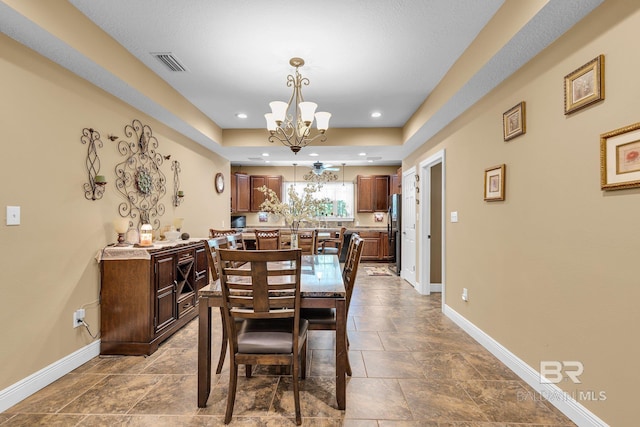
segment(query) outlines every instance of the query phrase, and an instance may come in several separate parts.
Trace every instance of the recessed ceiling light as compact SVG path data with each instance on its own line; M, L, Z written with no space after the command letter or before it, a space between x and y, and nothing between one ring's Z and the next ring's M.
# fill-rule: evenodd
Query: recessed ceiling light
M373 163L373 160L368 160L368 163Z
M357 155L361 156L366 156L366 153L364 152L362 152Z
M269 160L265 160L265 163L270 163L270 161Z
M371 115L372 118L378 118L382 116L382 113L377 111L376 112L372 112Z
M309 156L314 157L320 156L318 155L320 154L313 152L309 154Z
M262 153L262 156L265 157L267 157L271 154L264 152L266 153Z
M242 119L246 119L248 117L246 113L238 113L237 112L236 117Z

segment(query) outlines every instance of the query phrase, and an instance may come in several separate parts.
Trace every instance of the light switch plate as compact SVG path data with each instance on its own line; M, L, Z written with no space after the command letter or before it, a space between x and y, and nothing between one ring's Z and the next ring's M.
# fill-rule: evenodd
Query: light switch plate
M450 215L451 219L451 222L454 223L458 222L458 212L456 211L452 211Z
M6 225L20 225L20 207L18 206L7 206L6 211Z

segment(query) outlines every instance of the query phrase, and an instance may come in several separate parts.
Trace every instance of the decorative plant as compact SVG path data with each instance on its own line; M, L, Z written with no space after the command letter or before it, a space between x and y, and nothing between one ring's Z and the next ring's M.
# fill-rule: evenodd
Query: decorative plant
M308 222L312 221L314 217L321 215L325 208L326 204L332 202L327 198L317 199L313 196L322 186L318 184L309 183L304 187L301 195L296 192L294 186L290 186L287 193L288 197L287 202L280 201L276 193L272 190L263 185L257 189L265 195L265 200L260 206L261 211L267 212L274 215L280 216L284 219L286 224L290 229L292 234L297 234L300 223L304 221Z

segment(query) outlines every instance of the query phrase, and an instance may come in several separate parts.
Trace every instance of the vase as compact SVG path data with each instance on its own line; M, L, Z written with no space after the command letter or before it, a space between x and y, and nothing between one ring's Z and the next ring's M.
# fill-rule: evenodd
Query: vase
M296 233L291 233L291 241L290 248L293 249L298 249L298 234Z

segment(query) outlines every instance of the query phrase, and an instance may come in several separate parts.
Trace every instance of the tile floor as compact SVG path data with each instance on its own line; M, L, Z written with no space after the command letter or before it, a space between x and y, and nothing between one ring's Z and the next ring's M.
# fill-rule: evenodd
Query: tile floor
M303 426L407 427L412 426L570 426L575 425L548 403L531 397L537 395L514 374L441 313L440 294L420 297L409 284L395 276L369 276L360 268L349 317L350 358L354 374L347 382L347 410L336 410L334 378L334 337L331 331L310 331L308 377L300 383ZM97 357L0 415L1 427L16 426L211 426L223 424L228 378L227 367L220 376L214 374L212 391L206 408L198 409L196 402L197 341L197 321L192 321L148 357ZM259 426L294 425L291 378L276 375L266 367L258 367L254 376L247 380L241 373L232 425ZM214 368L216 363L220 337L213 337ZM219 316L214 316L214 330L219 334Z

